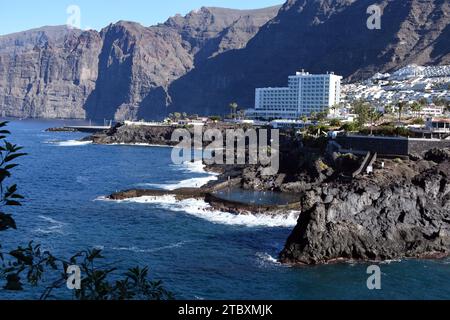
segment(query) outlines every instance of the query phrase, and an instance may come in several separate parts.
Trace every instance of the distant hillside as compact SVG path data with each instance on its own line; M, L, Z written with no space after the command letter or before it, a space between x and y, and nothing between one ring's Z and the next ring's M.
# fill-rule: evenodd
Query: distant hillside
M333 71L351 79L358 79L377 72L388 72L409 64L427 65L450 64L450 3L445 0L378 0L383 12L381 30L369 30L366 25L368 7L373 4L373 0L288 0L283 6L256 10L236 10L217 8L203 8L183 16L176 16L159 25L146 27L130 22L118 22L107 27L99 33L92 31L84 32L58 27L44 28L0 37L0 112L6 115L24 117L69 117L98 119L159 118L174 111L202 114L221 114L229 112L227 105L233 100L243 107L252 107L255 87L285 85L289 74L301 69L313 72Z
M171 98L167 95L168 86L174 81L205 62L209 58L231 50L243 48L265 23L275 17L280 7L273 7L255 10L237 10L205 7L184 17L178 16L170 18L166 23L150 27L145 27L137 23L121 21L110 25L100 32L91 31L69 30L66 26L54 27L46 27L0 37L0 115L22 117L116 119L136 118L141 105L150 106L154 103L161 104L170 104Z
M369 5L373 4L373 0L290 0L282 8L276 18L265 25L243 50L231 51L218 56L171 84L169 94L172 99L169 109L189 112L226 113L229 101L237 101L242 107L252 107L254 102L254 88L259 87L287 85L287 76L298 70L304 69L313 73L333 71L350 79L358 79L380 72L387 72L409 64L430 65L450 63L450 2L445 0L383 0L378 2L383 9L382 24L381 30L368 30L366 23L369 16L366 12ZM157 110L148 108L149 115Z

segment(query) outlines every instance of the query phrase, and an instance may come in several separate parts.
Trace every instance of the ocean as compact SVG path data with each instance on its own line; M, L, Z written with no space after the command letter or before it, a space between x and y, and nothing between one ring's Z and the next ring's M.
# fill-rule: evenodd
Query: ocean
M67 258L78 251L89 248L101 248L108 262L123 271L136 265L149 266L153 278L163 280L166 288L173 292L178 299L281 299L295 300L324 299L450 299L450 260L416 260L394 261L379 264L382 272L382 289L372 291L367 288L367 269L370 264L343 264L308 267L289 267L277 263L277 256L296 223L295 215L288 213L282 217L271 218L260 216L238 216L228 213L210 211L207 204L198 200L176 201L173 197L147 198L117 202L105 200L105 196L120 190L142 187L154 187L168 189L201 185L217 177L205 172L200 164L172 165L170 156L171 148L146 146L104 146L76 141L87 135L79 133L45 133L46 128L81 123L72 121L13 120L8 127L12 134L9 141L23 146L29 155L19 160L20 166L14 169L12 181L18 184L20 193L26 197L22 207L8 208L16 220L19 229L0 233L0 243L7 249L27 244L31 239L57 256ZM42 287L15 293L0 290L0 299L38 299ZM71 297L71 291L59 290L52 299L66 299Z

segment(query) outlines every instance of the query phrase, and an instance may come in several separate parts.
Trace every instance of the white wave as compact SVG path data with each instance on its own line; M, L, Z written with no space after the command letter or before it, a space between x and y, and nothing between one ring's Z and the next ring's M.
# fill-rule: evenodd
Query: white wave
M62 230L66 225L65 223L61 222L49 217L41 215L42 216L38 216L38 218L50 224L50 226L44 228L42 227L35 229L34 231L38 233L47 234L60 234L64 235L66 233Z
M151 249L142 249L138 247L134 246L128 247L116 247L112 248L112 250L119 251L131 251L137 253L152 253L160 251L172 249L181 247L187 243L185 240L184 242L180 242L169 245Z
M172 146L166 145L151 144L145 143L113 143L111 144L107 144L110 146L133 146L144 147L161 148L173 148Z
M296 226L299 214L299 212L294 211L290 211L283 214L276 214L272 215L258 214L239 215L215 210L207 203L203 200L195 199L176 200L175 196L167 195L169 196L153 197L141 197L118 201L124 203L131 203L154 204L161 208L175 212L183 212L211 222L216 224L231 225L236 225L250 227L292 227Z
M48 141L45 143L56 145L62 147L76 147L83 146L87 145L92 144L92 141L83 141L73 140L70 140L66 141Z
M206 169L205 171L206 165L202 162L204 161L197 161L193 162L184 162L183 165L182 169L193 173L207 173L213 176L217 176L219 174L207 172Z
M219 178L216 176L208 176L206 177L193 178L185 180L184 180L178 183L172 184L161 184L145 183L139 184L136 186L143 187L150 187L155 188L172 191L177 189L184 188L198 188L202 187L211 181L215 181Z
M267 253L257 253L256 255L258 259L263 265L270 264L280 265L281 263L275 258L269 254Z
M114 201L110 199L105 196L100 196L96 198L92 201Z

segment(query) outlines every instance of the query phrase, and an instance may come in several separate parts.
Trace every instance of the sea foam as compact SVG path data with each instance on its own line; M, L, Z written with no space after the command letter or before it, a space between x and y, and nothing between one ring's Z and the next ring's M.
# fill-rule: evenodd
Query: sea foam
M166 196L157 196L133 198L119 201L116 202L127 203L132 203L151 204L164 209L174 212L182 212L211 222L216 224L244 226L249 227L294 227L297 223L299 212L295 211L289 211L275 215L255 214L241 215L215 210L206 202L204 200L194 199L177 200L173 195L168 195Z
M73 140L70 140L66 141L49 141L45 143L51 144L62 147L75 147L84 146L92 144L92 141L83 141Z

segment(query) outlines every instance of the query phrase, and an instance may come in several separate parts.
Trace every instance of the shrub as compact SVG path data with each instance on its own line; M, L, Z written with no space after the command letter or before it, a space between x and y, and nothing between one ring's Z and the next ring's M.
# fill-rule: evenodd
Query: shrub
M338 119L334 119L330 120L330 123L329 123L331 127L341 127L342 125L341 121Z
M417 119L413 119L411 123L415 125L423 125L425 124L425 120L421 118L415 118Z
M341 130L343 130L347 132L354 132L359 131L360 127L357 122L348 122L350 123L345 123L341 128Z

